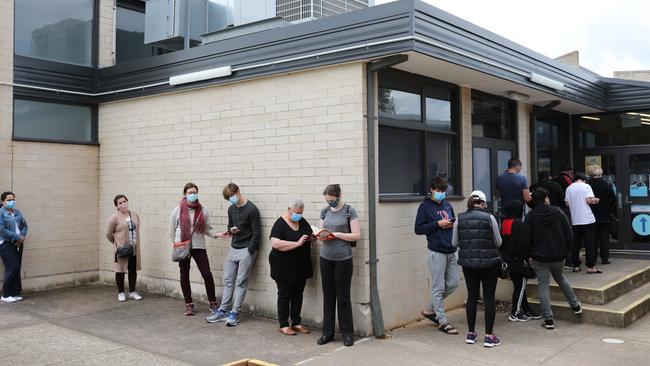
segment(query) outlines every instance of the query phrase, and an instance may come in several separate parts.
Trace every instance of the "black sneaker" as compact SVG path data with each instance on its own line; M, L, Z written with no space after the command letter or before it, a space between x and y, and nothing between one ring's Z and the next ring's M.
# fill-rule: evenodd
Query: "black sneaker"
M582 309L581 304L578 304L578 305L574 307L574 306L571 307L572 311L577 315L582 314Z
M529 317L525 314L523 313L521 313L517 315L510 315L508 318L509 321L514 322L525 322L529 321Z
M420 315L430 320L436 325L440 325L440 323L435 312L431 314L426 314L422 309Z
M525 313L527 314L526 315L529 319L538 320L542 318L542 315L534 312L533 311L529 311Z
M554 324L553 319L545 319L542 324L542 326L546 329L554 329Z

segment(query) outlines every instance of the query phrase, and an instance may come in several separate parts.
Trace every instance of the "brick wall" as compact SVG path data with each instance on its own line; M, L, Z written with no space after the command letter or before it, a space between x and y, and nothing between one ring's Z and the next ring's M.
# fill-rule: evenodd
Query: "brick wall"
M270 277L268 261L270 227L292 199L299 197L305 201L305 218L317 226L320 209L325 206L321 192L326 184L336 182L342 185L345 200L357 208L362 222L363 239L355 250L355 273L351 290L358 330L365 333L367 325L368 277L365 263L367 226L365 142L363 107L364 81L362 64L356 63L177 93L100 105L100 234L100 276L107 282L112 282L110 246L103 237L106 220L114 211L112 199L115 194L124 193L129 197L131 207L140 214L143 256L141 282L148 290L180 297L178 266L170 261L170 245L167 233L170 212L179 202L185 182L192 181L200 187L200 200L209 209L217 228L224 228L227 222L226 212L228 204L221 196L222 186L232 181L237 183L245 194L261 211L264 236L244 308L275 317L276 286ZM320 275L308 282L305 294L304 317L312 322L319 322L322 315ZM222 265L229 247L229 241L209 239L207 249L220 298ZM194 292L206 299L201 278L193 264L191 275ZM314 247L313 258L317 264L317 251Z
M115 22L114 18L115 0L100 0L99 19L99 68L111 66L115 64L114 43L114 26Z

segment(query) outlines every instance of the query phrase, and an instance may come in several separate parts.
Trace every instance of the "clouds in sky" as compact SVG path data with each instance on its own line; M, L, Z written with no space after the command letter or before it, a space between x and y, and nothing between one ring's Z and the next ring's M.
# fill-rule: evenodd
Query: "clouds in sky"
M542 54L553 58L575 50L580 51L580 65L605 76L612 77L613 71L628 70L650 70L650 0L550 0L542 1L496 0L489 1L473 0L423 0L428 3ZM392 0L375 0L376 6Z

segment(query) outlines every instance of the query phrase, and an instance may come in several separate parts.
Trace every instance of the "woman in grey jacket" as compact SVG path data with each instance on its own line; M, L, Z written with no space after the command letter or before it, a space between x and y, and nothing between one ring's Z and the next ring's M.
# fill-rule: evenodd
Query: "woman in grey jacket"
M493 332L493 328L496 312L495 292L498 279L498 272L501 261L497 249L502 242L497 221L493 215L486 211L486 195L480 191L473 191L468 200L468 210L460 215L454 224L452 244L458 247L458 263L462 266L468 293L468 298L466 304L466 312L469 332L465 341L469 344L475 344L479 336L475 333L476 307L480 292L480 288L482 283L485 308L485 331L484 346L491 348L499 345L502 343Z

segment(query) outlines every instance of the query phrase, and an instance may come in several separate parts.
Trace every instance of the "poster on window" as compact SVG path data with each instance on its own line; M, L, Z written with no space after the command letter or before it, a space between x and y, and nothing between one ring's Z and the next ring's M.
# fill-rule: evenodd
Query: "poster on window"
M630 197L648 197L648 175L642 174L630 174Z
M595 156L585 156L585 172L589 171L589 167L593 165L597 165L601 167L602 167L602 158L599 154Z

